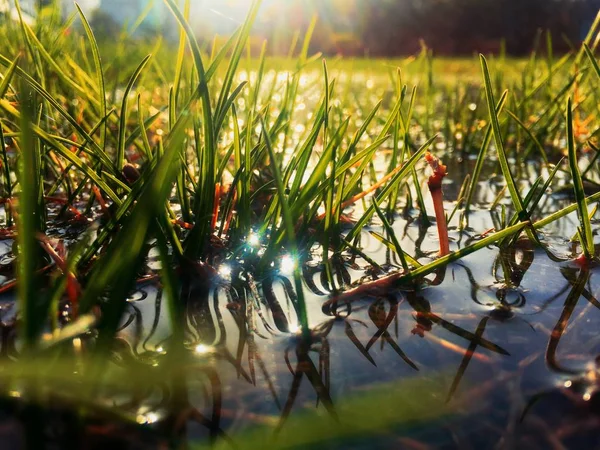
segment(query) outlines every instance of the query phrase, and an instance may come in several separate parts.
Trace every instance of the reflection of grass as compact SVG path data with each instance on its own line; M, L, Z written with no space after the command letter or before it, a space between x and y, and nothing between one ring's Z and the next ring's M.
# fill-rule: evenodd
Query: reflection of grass
M194 363L191 359L183 371L181 365L165 364L164 356L156 355L156 365L150 357L145 364L138 363L125 369L111 364L104 364L102 373L96 379L78 371L84 361L73 359L26 361L7 366L0 370L0 379L9 386L8 395L9 401L1 404L4 411L12 409L11 403L19 399L31 404L44 405L50 402L58 408L78 407L82 421L78 426L82 427L97 420L117 421L134 428L147 426L158 420L162 421L186 415L185 409L191 407L184 404L182 409L173 409L173 400L187 394L183 392L188 382L199 378L206 368L201 362ZM324 409L296 412L284 420L275 416L263 416L258 425L233 436L236 448L252 449L264 447L277 448L324 445L332 441L340 443L347 439L366 438L391 433L408 434L417 427L447 418L453 410L439 403L449 382L444 374L425 379L410 378L398 382L382 384L342 396L332 404L330 414ZM217 448L229 448L232 441L228 438L217 441ZM45 382L33 391L28 382L41 379ZM202 419L200 423L210 429L215 425L215 421ZM209 448L203 444L192 444L192 448ZM192 416L202 416L197 410ZM173 384L168 381L174 373ZM30 418L24 414L25 424Z
M272 426L259 426L245 432L236 437L236 444L245 449L272 448L321 448L333 442L343 447L345 441L378 436L385 436L389 433L399 437L420 425L426 424L433 426L434 421L442 419L450 414L450 409L440 405L439 398L444 395L441 388L445 383L440 380L415 378L388 384L383 384L363 392L357 392L346 395L335 404L335 411L340 418L339 421L331 417L324 417L325 411L299 412L288 419L283 430L274 437ZM191 448L198 449L209 448L200 444ZM228 448L227 444L223 443L217 448ZM370 445L377 445L376 439Z
M209 53L195 38L175 0L165 0L178 22L181 39L176 51L161 41L133 42L125 29L112 43L97 37L80 9L77 16L84 28L72 31L51 8L36 25L8 21L0 28L0 108L4 114L0 122L0 194L6 217L1 234L16 239L19 315L18 325L24 344L24 359L46 352L58 358L71 352L71 338L88 333L98 339L78 350L92 356L111 348L129 295L153 246L157 247L162 270L157 270L168 302L174 334L167 350L175 362L195 340L218 342L220 329L201 328L191 337L180 329L186 307L210 310L204 303L215 284L230 286L230 305L245 333L253 335L258 320L267 325L270 318L261 315L260 281L277 271L294 273L295 286L286 291L297 315L288 322L301 325L306 342L311 340L301 277L304 262L311 257L326 268L325 285L333 295L328 304L345 295L383 294L400 282L411 283L491 244L507 247L523 233L540 246L537 230L576 211L581 224L579 236L585 258L595 257L590 203L599 201L600 193L586 198L583 184L598 187L597 94L588 74L600 75L591 38L598 29L595 25L579 54L541 60L536 52L526 61L504 58L436 59L429 49L402 61L332 60L322 64L321 56L308 53L314 22L285 59L267 57L267 47L258 55L246 55L246 45L260 1L254 1L240 30ZM423 230L429 223L424 194L423 154L451 149L442 161L456 168L455 154L464 160L477 156L472 181L464 183L462 230L467 230L486 164L502 175L508 195L501 191L491 206L496 229L439 259L423 262L418 253L410 255L395 221L397 212L409 217L415 207ZM369 230L399 257L398 273L352 290L333 268L353 259L383 270L360 244L374 216L382 222L384 234ZM380 391L365 399L357 397L339 408L359 411L367 432L404 421L407 416L373 412ZM558 211L540 212L547 192L559 177L574 188L576 202ZM55 227L82 226L83 243L68 246ZM317 439L332 439L338 432L315 423ZM291 418L289 427L313 426L313 416ZM533 179L524 163L532 159L541 160ZM436 218L441 226L447 222L441 201L437 201ZM433 418L440 412L419 411L413 418ZM89 371L91 384L102 365ZM39 377L49 382L61 371ZM72 324L61 331L60 318ZM568 152L568 169L561 159Z

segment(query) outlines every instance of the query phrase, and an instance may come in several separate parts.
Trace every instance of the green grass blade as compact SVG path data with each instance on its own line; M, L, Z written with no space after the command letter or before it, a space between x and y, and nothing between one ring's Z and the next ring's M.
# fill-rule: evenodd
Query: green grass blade
M106 98L106 92L103 68L97 41L88 21L80 7L76 2L75 5L79 14L87 36L91 46L99 91L100 101L100 111L102 117L106 116L107 111ZM102 148L106 149L106 124L102 128L101 136Z
M382 222L390 239L393 244L395 253L399 256L404 271L408 273L409 269L405 254L397 238L394 230L381 210L375 201L373 201L372 204L378 216Z
M173 87L175 92L175 100L177 104L179 98L180 88L183 70L184 58L185 57L186 39L185 29L180 25L179 44L175 69L175 75ZM191 1L189 0L185 0L184 7L184 19L189 20Z
M99 328L98 346L105 350L112 340L125 307L127 295L132 286L139 265L142 252L151 223L157 216L164 212L164 204L170 192L179 167L180 156L183 151L187 128L191 122L191 115L184 112L169 135L164 154L148 180L126 224L110 245L106 253L91 274L80 303L82 312L88 312L97 303L103 292L110 286L109 299L103 304L103 313Z
M519 224L506 228L501 231L494 233L479 241L467 247L455 251L428 264L420 266L408 274L403 276L398 279L398 284L404 284L434 272L440 268L445 266L450 263L461 259L468 255L495 243L504 238L517 234L530 224L529 222L520 222Z
M11 175L12 171L8 161L6 141L4 135L3 126L0 121L0 148L2 156L2 161L4 188L4 195L8 198L12 198L12 186ZM4 205L5 213L7 220L6 219L7 226L13 226L13 219L11 209L8 205Z
M31 124L30 128L32 132L42 139L59 154L70 162L96 183L101 190L117 204L121 204L121 199L96 173L89 165L84 162L72 152L35 124ZM0 99L0 108L4 109L7 113L20 120L22 114L11 105L4 99Z
M17 172L20 190L19 197L19 217L17 222L18 238L17 274L18 280L18 303L20 318L21 335L26 350L30 350L35 347L41 323L46 317L39 317L40 293L36 274L40 253L40 248L36 238L36 233L40 231L38 225L40 212L38 208L38 201L40 173L38 148L35 143L34 133L31 128L34 118L34 113L29 102L24 102L20 118L21 130L20 134L21 154ZM22 94L27 98L28 89L23 89Z
M229 95L240 60L247 40L261 4L261 0L253 0L244 23L238 36L237 41L232 54L229 59L229 64L222 86L215 110L215 117L224 117L228 109L227 103ZM216 124L216 134L220 129L220 124L217 119Z
M11 64L6 72L3 76L2 80L0 83L0 98L4 98L10 86L10 83L17 67L18 61L19 63L20 56L17 56Z
M436 135L423 144L412 156L409 160L405 162L402 168L389 182L386 187L382 189L380 194L374 199L378 206L388 196L392 190L403 178L412 173L413 168L437 137ZM358 236L362 229L372 217L375 212L375 208L371 205L358 221L350 232L346 237L346 240L351 241Z
M570 96L567 101L566 117L567 125L567 135L568 157L576 201L579 221L582 232L581 241L582 248L585 256L589 259L594 258L594 244L590 218L585 196L582 180L578 165L578 160L576 152L575 141L573 127L572 104Z
M544 162L544 163L548 164L549 161L544 148L537 138L533 133L514 113L507 109L506 112L519 126L528 136L533 142L535 146L538 150L540 155Z
M69 86L84 98L90 99L88 92L85 88L74 81L72 76L68 75L63 69L60 64L56 61L39 40L34 31L26 24L24 24L25 29L28 39L31 39L32 43L35 48L35 50L42 58L56 73L62 82Z
M389 240L379 233L369 229L369 234L373 237L378 241L385 245L386 247L395 252L396 248L395 244ZM410 255L404 251L404 257L408 263L412 266L417 268L423 265L420 263ZM363 254L360 256L364 258ZM348 242L344 240L346 243Z
M484 83L489 115L492 126L493 134L498 156L502 171L507 184L508 190L514 206L520 216L520 220L527 220L527 215L524 209L523 201L518 191L512 174L510 170L503 143L498 116L495 110L495 104L490 76L487 62L484 56L480 54L480 60L484 77Z
M75 118L73 118L53 96L38 82L19 67L16 68L16 73L23 79L55 109L56 109L63 118L68 121L70 125L74 127L78 134L88 143L94 151L95 156L99 158L107 169L112 167L112 162L105 153L103 149L97 144L78 122ZM11 61L0 55L0 63L7 66Z
M583 46L579 51L576 57L574 62L575 66L579 66L583 57L586 47L589 47L591 43L593 50L598 43L598 30L600 27L600 12L599 10L593 22L589 28L586 36L583 41ZM596 36L594 43L592 44L592 40Z
M138 126L139 131L142 139L143 145L143 149L147 160L150 161L153 159L152 151L150 143L148 139L147 131L147 127L143 119L143 115L141 105L141 96L142 95L138 94L137 104ZM158 114L154 117L158 117L159 112Z
M199 46L193 30L173 0L164 0L181 26L185 30L192 53L199 83L199 91L202 103L203 149L197 148L198 154L206 157L198 161L202 169L202 180L198 184L194 199L194 212L197 218L206 218L207 212L212 211L214 200L214 189L217 181L215 177L217 168L216 163L217 148L215 142L215 134L213 114L207 78ZM185 242L185 251L187 256L197 258L201 254L210 230L206 220L198 220ZM198 134L196 129L196 142L200 142Z
M308 342L310 339L310 331L302 282L301 264L296 243L295 228L295 224L292 218L286 196L281 174L265 123L262 120L263 134L268 153L272 162L271 166L277 190L277 196L282 212L283 225L286 231L288 242L290 252L293 258L297 261L294 268L294 281L296 290L299 321L302 328L303 338Z
M138 66L130 78L128 83L123 93L123 96L119 124L119 130L117 150L115 163L118 173L122 171L125 160L125 136L127 125L127 118L129 94L142 71L149 61L152 55L147 55Z
M584 43L583 45L585 52L589 59L595 72L600 79L600 66L593 53L587 44Z

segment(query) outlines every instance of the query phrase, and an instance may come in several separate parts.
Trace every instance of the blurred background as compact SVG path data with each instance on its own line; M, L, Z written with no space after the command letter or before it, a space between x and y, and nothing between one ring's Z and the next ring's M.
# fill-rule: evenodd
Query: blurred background
M275 55L286 54L297 30L305 30L314 16L318 18L312 42L313 49L329 55L392 57L416 53L424 43L438 55L453 56L469 55L474 52L497 53L505 48L509 55L520 56L531 51L538 29L549 30L552 34L555 50L564 51L577 46L586 33L600 7L600 0L263 0L262 8L253 32L251 44L259 49L265 38L269 43L269 53ZM147 16L134 35L140 39L161 34L168 40L177 40L179 30L162 0L80 0L79 4L91 20L98 38L111 39L146 11ZM243 21L251 0L191 0L190 22L199 38L211 43L215 35L227 36ZM58 1L66 17L75 10L72 0L21 0L21 6L32 21L40 8ZM8 17L15 16L13 0L0 0L0 11Z

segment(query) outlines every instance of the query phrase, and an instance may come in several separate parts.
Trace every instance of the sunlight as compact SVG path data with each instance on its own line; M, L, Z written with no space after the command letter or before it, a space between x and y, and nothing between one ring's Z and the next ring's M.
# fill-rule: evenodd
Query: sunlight
M237 22L241 22L247 12L252 4L253 0L208 0L203 3L202 8L224 18Z
M207 346L203 344L197 344L195 348L195 353L201 355L206 354L210 351L210 347Z
M249 235L247 242L251 247L258 247L260 244L260 239L259 235L253 232Z
M138 424L143 425L148 424L152 424L157 422L160 420L160 416L157 414L153 412L149 412L145 414L141 414L137 415L136 420Z
M226 264L223 264L219 267L218 272L221 277L222 278L226 280L230 280L232 272L232 267Z
M295 258L291 255L285 255L281 258L280 267L280 272L285 275L292 275L296 267L296 262Z
M192 21L205 21L209 22L210 27L218 31L225 32L242 24L254 0L206 0L192 6L191 13ZM273 0L263 0L261 3L259 16L254 25L257 26L265 19L265 14L271 16L276 15L288 7L287 3Z

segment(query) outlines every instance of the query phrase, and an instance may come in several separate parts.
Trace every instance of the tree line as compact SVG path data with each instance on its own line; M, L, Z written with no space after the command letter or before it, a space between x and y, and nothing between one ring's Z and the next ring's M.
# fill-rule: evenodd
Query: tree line
M413 53L419 49L421 39L438 54L454 55L469 54L476 51L498 52L504 44L508 53L514 55L522 55L530 52L539 30L548 30L551 34L555 50L567 50L572 46L576 46L586 34L600 8L600 0L384 0L362 0L368 5L364 10L367 15L361 22L361 26L357 31L364 49L374 55L388 56Z

